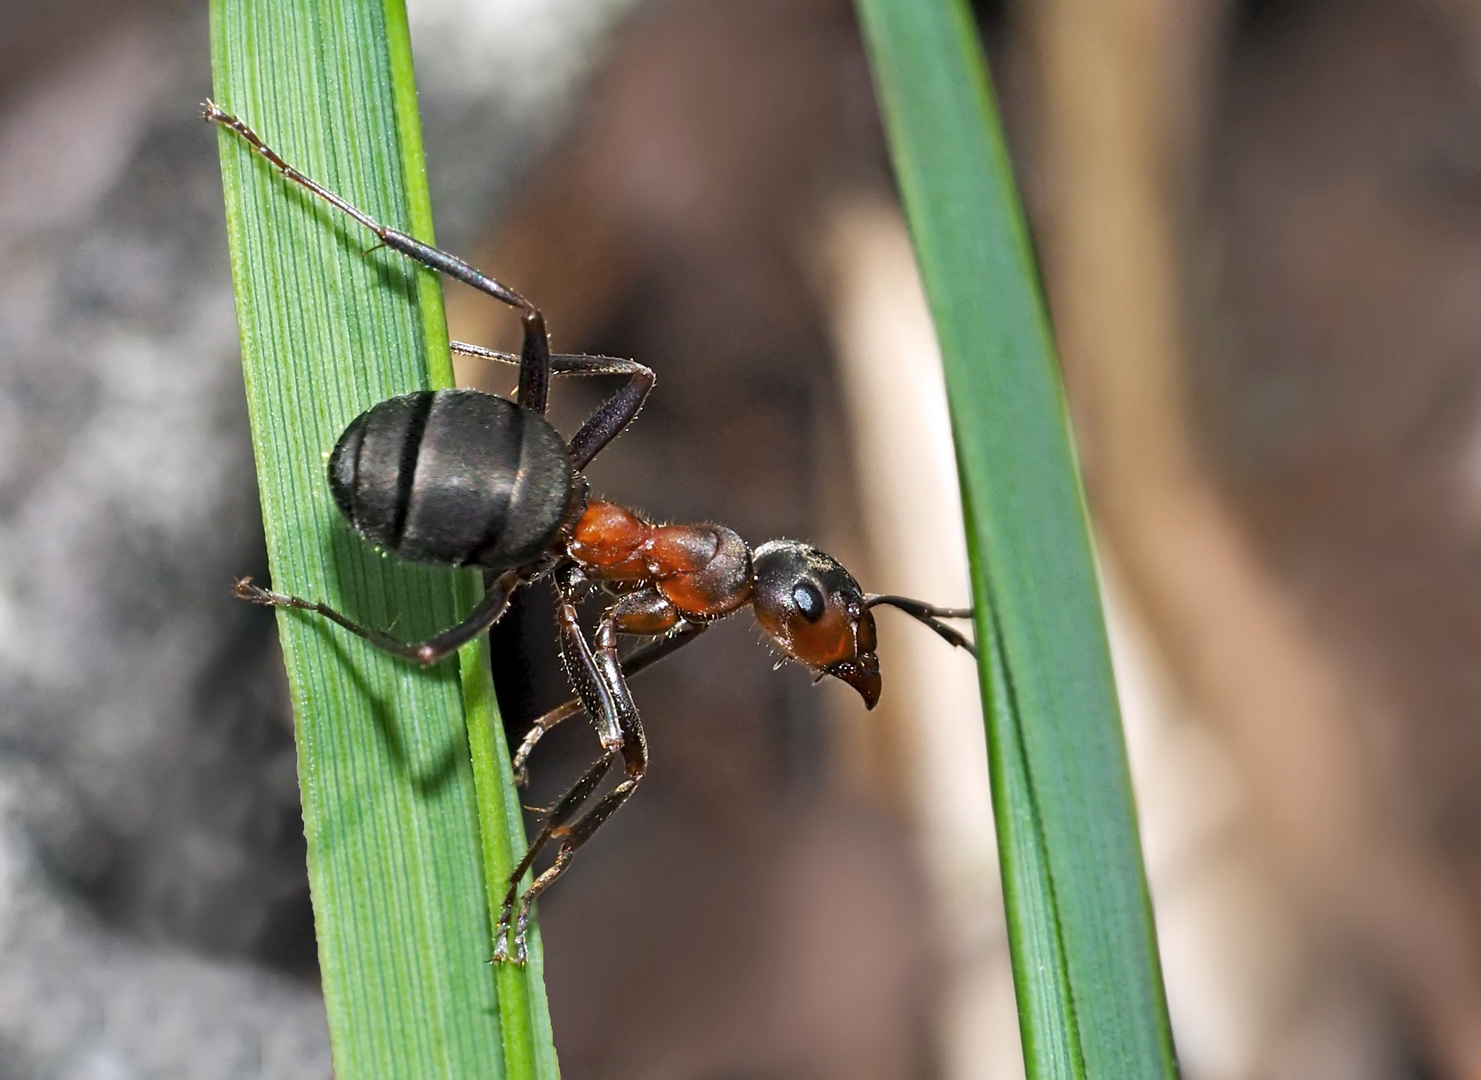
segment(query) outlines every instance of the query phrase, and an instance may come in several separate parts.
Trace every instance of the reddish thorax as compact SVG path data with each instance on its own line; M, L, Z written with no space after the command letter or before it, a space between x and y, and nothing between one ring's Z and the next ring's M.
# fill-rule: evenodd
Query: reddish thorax
M592 580L652 586L682 614L703 620L723 616L747 604L751 598L750 550L736 533L724 527L710 524L686 525L654 525L614 503L593 501L576 525L567 543L567 554Z

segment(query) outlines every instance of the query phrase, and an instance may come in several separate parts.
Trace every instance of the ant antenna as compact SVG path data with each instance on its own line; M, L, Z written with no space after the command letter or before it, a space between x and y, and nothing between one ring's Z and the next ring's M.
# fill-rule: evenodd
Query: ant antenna
M970 619L974 615L971 608L942 608L906 597L880 594L865 594L864 609L885 605L895 607L932 629L950 645L963 649L973 656L977 657L976 646L955 629L942 623L939 619Z

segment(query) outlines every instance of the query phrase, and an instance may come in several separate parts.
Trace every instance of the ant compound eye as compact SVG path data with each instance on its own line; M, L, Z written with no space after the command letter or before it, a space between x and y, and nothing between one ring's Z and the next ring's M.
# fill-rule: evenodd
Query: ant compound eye
M825 605L824 598L820 590L810 582L803 581L797 583L792 590L792 598L800 614L809 622L816 622L824 615Z

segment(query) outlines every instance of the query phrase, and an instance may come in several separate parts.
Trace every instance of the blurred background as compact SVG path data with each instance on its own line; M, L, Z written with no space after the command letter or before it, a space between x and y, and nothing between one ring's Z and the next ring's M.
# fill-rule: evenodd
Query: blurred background
M1464 0L1002 0L976 5L1053 312L1091 502L1177 1044L1189 1080L1481 1080L1481 282L1481 8ZM214 140L195 109L210 88L204 10L183 0L11 0L0 15L0 1078L328 1077L289 716L271 614L229 599L235 577L266 572L239 369ZM664 520L723 520L749 539L804 538L837 554L868 589L962 604L968 589L940 376L848 0L410 0L439 240L541 303L560 349L636 356L660 374L640 421L592 467L594 488ZM742 618L634 682L654 757L646 785L542 903L552 1017L566 1077L680 1080L970 1079L1021 1076L972 665L916 625L882 612L883 702L868 715L848 688L777 670ZM534 588L495 632L496 677L511 739L564 695L547 598ZM596 754L590 730L572 723L541 744L529 802L546 800ZM518 328L499 306L450 292L453 336L508 348ZM595 405L600 388L562 387L555 418L567 429ZM462 380L504 393L510 374L467 367Z

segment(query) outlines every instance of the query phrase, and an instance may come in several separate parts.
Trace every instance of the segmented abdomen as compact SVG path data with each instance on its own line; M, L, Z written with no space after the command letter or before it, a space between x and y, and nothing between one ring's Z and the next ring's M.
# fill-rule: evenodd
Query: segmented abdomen
M328 466L329 482L336 504L354 529L377 545L409 560L455 566L478 565L495 571L520 566L539 556L551 543L566 517L574 473L565 443L543 417L502 398L470 390L419 391L382 401L352 421L334 447Z

